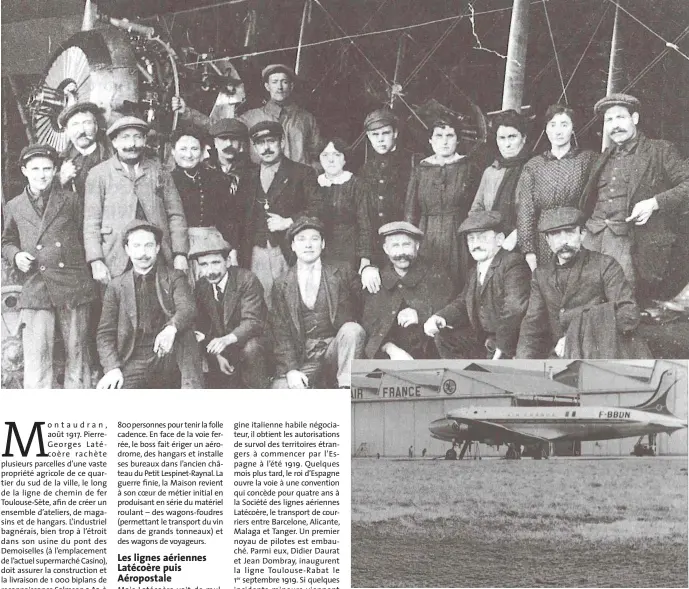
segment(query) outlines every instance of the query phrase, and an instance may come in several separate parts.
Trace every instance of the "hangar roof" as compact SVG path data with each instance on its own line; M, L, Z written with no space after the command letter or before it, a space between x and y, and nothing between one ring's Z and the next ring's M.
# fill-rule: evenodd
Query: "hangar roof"
M529 375L535 377L544 377L544 374L542 370L526 370L521 368L509 366L504 363L490 362L473 362L464 368L464 370L492 373L514 374Z
M386 374L414 384L439 389L445 378L462 377L482 382L503 390L508 393L523 395L548 395L559 394L572 395L577 393L576 389L558 382L545 378L541 375L536 376L530 373L525 374L521 371L517 371L499 374L469 370L456 371L445 369L421 370L415 369L413 370L377 370L367 375L352 373L352 384L359 387L370 388L377 388L380 383L379 378L371 378L370 374L377 373L382 375Z
M575 360L568 365L566 369L555 374L555 378L569 372L577 371L581 364L587 364L606 371L619 375L635 379L647 384L651 379L653 371L653 366L645 366L615 362L595 362L583 360Z

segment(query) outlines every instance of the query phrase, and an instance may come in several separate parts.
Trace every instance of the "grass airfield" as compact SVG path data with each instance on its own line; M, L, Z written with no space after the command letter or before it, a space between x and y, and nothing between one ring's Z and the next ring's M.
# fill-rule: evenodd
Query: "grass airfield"
M687 498L688 492L687 457L621 458L584 458L510 461L495 459L448 461L440 459L352 459L352 585L359 587L687 587Z

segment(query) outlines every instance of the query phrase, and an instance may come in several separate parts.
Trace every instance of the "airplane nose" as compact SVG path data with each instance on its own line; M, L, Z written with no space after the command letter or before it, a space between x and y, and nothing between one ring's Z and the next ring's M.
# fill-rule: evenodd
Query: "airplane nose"
M429 426L432 437L438 438L438 439L451 441L457 434L456 421L445 418L441 418L433 421Z

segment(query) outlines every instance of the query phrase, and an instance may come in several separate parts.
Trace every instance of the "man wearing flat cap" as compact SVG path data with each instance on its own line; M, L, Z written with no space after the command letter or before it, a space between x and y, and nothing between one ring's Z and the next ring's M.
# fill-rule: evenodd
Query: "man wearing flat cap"
M240 177L246 169L246 162L249 138L248 129L244 123L237 119L221 119L210 126L209 133L213 140L214 150L214 156L208 164L227 176L230 180L232 187L232 195L236 195Z
M124 272L129 262L122 240L124 227L133 220L144 220L156 225L162 230L161 252L165 262L176 269L187 270L188 235L187 225L181 200L171 175L157 160L144 156L146 137L149 127L145 121L131 116L123 116L113 123L107 132L116 152L114 156L93 168L87 177L84 212L84 241L87 261L91 266L94 279L103 285Z
M507 251L502 247L506 238L502 215L497 211L478 211L470 214L460 226L458 232L461 237L466 237L469 251L476 264L471 270L466 285L458 298L444 308L434 313L425 323L424 330L427 335L436 338L436 343L442 358L473 358L486 357L490 359L510 358L515 356L520 327L529 300L531 273L523 255Z
M196 311L193 295L185 272L170 269L158 258L164 233L160 227L145 220L133 219L122 230L122 244L130 262L129 269L112 279L106 288L97 336L98 353L105 374L98 384L99 389L130 388L134 389L167 388L203 388L202 364L193 329Z
M99 118L102 110L95 104L90 102L81 102L74 104L62 111L58 117L58 126L64 130L69 140L69 146L60 154L61 162L59 174L60 185L76 192L84 200L86 177L91 169L112 156L112 149L108 139L99 127Z
M397 221L383 225L378 231L383 243L382 247L388 259L381 271L381 286L377 293L364 292L363 326L368 336L365 352L368 358L382 358L396 360L437 358L438 354L434 342L425 335L423 325L435 311L444 307L450 302L453 290L448 271L436 267L420 257L418 253L423 234L416 226L404 221Z
M649 358L650 353L643 340L636 333L640 320L640 313L631 288L620 265L611 257L582 247L585 232L581 211L572 207L560 207L543 212L538 226L554 255L548 264L538 267L533 274L530 297L526 314L522 322L517 349L517 358Z
M239 246L240 266L250 269L258 278L262 285L267 303L270 309L273 281L286 272L293 256L285 233L296 219L308 211L315 210L318 193L317 177L313 168L286 158L283 153L283 130L281 124L274 121L261 121L250 129L251 143L261 159L260 165L249 168L243 178L239 189L238 200L244 211L241 226L242 237Z
M50 145L40 144L25 147L20 154L21 170L28 184L22 193L8 202L4 208L4 230L2 236L2 254L7 262L26 276L18 302L21 313L24 360L24 389L53 388L53 354L56 325L62 337L66 356L64 388L91 388L87 346L87 326L89 303L96 298L96 290L85 262L82 228L82 203L77 194L62 188L53 181L57 170L58 154Z
M314 116L294 102L293 93L296 75L293 69L283 64L270 64L262 70L262 79L266 90L269 94L269 99L263 106L249 110L239 117L250 129L259 122L271 121L280 123L284 130L284 155L293 161L308 165L317 166L318 158L317 149L320 142L320 133L318 125ZM261 161L260 154L252 148L251 157L256 164Z
M398 145L399 124L398 119L392 110L384 108L375 110L367 115L364 121L364 129L370 143L366 161L359 170L359 176L367 181L371 186L369 212L374 236L381 226L394 221L400 221L404 219L405 196L413 163L413 154ZM382 249L382 242L376 242L369 269L362 267L360 271L363 285L369 292L377 292L380 287L380 270L387 262L387 257Z
M275 282L272 294L273 301L270 318L274 341L274 353L277 377L272 388L349 388L351 384L351 369L353 360L362 357L365 338L364 329L356 321L351 289L353 278L347 268L327 264L320 259L325 246L324 227L321 221L314 217L301 217L288 229L287 238L297 259L296 265Z
M207 388L245 388L254 389L269 388L270 380L267 358L268 347L265 335L266 307L260 282L250 271L231 265L229 255L232 246L216 234L208 234L204 239L191 247L189 257L196 261L199 277L195 287L195 292L198 315L196 326L202 352L208 358Z
M670 274L670 266L677 254L673 252L673 247L681 249L686 241L689 216L689 162L683 159L671 143L647 138L638 128L640 104L635 97L625 94L612 94L596 102L594 110L604 121L604 132L612 145L602 153L594 165L582 198L582 208L588 218L586 225L588 233L585 242L586 247L612 256L620 263L630 284L634 287L638 299L644 304L654 298L665 298L677 293L663 293L663 288ZM686 271L686 262L679 262L678 269ZM677 240L678 233L684 236ZM687 273L682 285L686 284Z

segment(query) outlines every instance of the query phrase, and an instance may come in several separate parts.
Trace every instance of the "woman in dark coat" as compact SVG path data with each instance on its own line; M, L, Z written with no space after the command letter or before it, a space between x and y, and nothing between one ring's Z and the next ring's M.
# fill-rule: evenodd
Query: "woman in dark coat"
M574 129L573 110L562 105L551 105L545 115L545 131L551 144L551 149L529 160L523 168L517 187L518 210L517 215L518 243L532 271L538 266L548 262L552 254L543 235L538 233L537 228L540 217L544 210L565 206L578 207L581 195L597 154L589 150L582 150L572 145L572 137Z
M456 152L458 138L454 123L448 120L437 120L430 129L431 135L429 141L434 151L433 155L421 161L412 171L407 191L405 207L405 219L421 229L425 233L420 252L429 262L446 269L450 274L456 295L461 291L471 264L465 241L458 239L457 228L467 216L474 195L473 182L475 175L475 166L469 158Z
M368 184L344 169L346 164L347 146L341 139L335 137L324 139L319 148L319 159L324 172L318 176L319 191L318 210L310 212L322 220L325 226L325 234L326 248L324 257L326 261L340 265L346 265L356 272L361 266L370 264L372 245L371 225L368 213L369 191Z
M231 198L230 179L220 172L206 167L201 163L206 145L205 137L200 131L192 129L183 129L174 133L171 139L172 151L176 167L170 172L180 195L189 230L191 250L195 248L191 242L202 233L194 228L216 228L232 247L231 259L236 266L236 248L239 241L239 218L236 207Z

